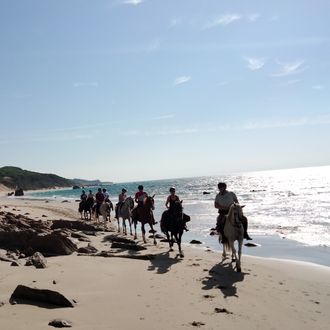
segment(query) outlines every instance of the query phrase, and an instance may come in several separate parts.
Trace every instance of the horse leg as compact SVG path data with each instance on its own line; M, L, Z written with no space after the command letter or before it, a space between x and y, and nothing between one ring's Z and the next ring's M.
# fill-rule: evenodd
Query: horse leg
M153 221L152 219L151 222L149 224L151 228L153 236L153 241L154 245L157 245L157 242L155 238L155 230L153 228L152 220Z
M105 231L107 228L107 215L105 214L102 215L103 219L103 225Z
M119 217L116 218L117 222L117 232L120 233L120 222Z
M221 244L222 239L221 234L219 234L219 238L217 239L219 239L219 243L220 245L222 244L223 248L222 257L223 260L226 259L226 253L225 244L222 243Z
M237 272L239 272L240 274L241 270L241 258L242 246L243 240L239 240L238 243L238 258L236 262L236 266Z
M180 257L183 258L184 256L184 255L181 248L181 241L182 233L178 233L176 236L178 238L176 238L179 250Z
M142 234L143 242L146 243L145 232L146 234L145 229L145 224L141 222L141 228Z
M134 226L134 239L137 239L137 227L136 229L137 225L137 222L133 220Z
M235 246L234 241L231 241L230 244L231 249L232 253L232 262L236 262L237 258Z
M128 219L130 230L130 235L133 235L132 228L132 221L130 217Z
M123 216L122 221L123 227L123 231L124 235L127 235L126 224L126 220Z
M168 231L166 231L166 234L169 245L170 251L173 251L173 244L172 239L171 239Z

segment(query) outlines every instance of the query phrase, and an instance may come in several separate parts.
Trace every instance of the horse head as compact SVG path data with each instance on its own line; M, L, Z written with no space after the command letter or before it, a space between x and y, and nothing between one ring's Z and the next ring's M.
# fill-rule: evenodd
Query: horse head
M227 218L233 225L237 225L241 224L241 220L243 216L242 206L239 205L241 204L236 203L232 203L234 204L231 204L227 217Z
M183 210L182 201L183 203L182 199L181 201L176 201L173 205L173 213L176 214L182 214Z
M134 201L132 197L130 196L126 198L124 202L129 208L129 209L133 209L134 207Z
M154 210L154 197L155 195L151 196L149 196L144 199L144 205L146 208Z

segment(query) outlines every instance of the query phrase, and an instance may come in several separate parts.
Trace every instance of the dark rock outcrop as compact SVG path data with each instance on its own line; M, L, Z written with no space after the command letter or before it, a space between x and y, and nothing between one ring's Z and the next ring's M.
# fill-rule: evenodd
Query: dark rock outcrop
M57 291L50 290L44 289L31 288L23 285L18 285L12 294L10 300L10 302L14 304L17 303L29 303L31 304L40 302L61 307L74 307L73 302L68 299Z
M51 229L65 228L70 229L74 229L82 231L102 231L102 229L98 227L87 223L83 221L67 220L56 220L52 222Z
M99 251L94 247L95 246L89 245L85 247L81 247L78 249L78 253L91 254L96 253Z
M121 249L128 250L137 251L146 250L147 248L140 245L129 243L114 242L111 244L111 248Z
M70 321L59 319L55 319L51 321L47 324L49 325L57 328L72 327L72 323Z
M37 221L22 215L15 215L9 212L0 212L0 247L8 250L17 251L19 255L20 251L26 256L30 256L39 251L46 255L67 255L77 250L76 245L68 238L71 234L71 230L65 233L61 231L54 231L51 228L52 221L43 221L39 220Z
M27 260L25 265L28 266L33 265L37 268L46 268L47 266L47 261L43 255L40 252L36 252Z

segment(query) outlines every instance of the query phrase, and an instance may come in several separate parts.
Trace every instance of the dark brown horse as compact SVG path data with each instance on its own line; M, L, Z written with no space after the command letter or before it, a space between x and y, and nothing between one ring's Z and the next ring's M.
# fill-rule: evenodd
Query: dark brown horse
M145 224L149 225L153 234L153 241L156 246L157 243L155 237L155 232L153 228L154 219L153 215L154 205L154 194L153 196L149 196L145 198L143 202L143 206L139 206L134 209L132 213L132 220L134 224L135 234L133 239L137 239L137 233L136 229L137 223L138 222L142 223L141 224L142 237L145 244L146 243L145 232L146 234L145 228Z
M190 217L183 213L182 201L178 201L173 204L173 209L164 211L162 215L160 224L162 232L166 234L168 242L170 247L170 251L173 251L174 239L178 245L180 257L184 257L181 247L181 240L186 223L186 222L190 221Z

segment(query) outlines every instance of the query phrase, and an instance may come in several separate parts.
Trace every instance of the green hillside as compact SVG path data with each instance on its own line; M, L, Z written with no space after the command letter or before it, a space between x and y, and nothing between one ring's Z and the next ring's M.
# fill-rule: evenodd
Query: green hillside
M20 187L24 190L28 190L48 188L61 187L68 187L74 185L74 181L52 174L46 174L24 170L17 167L7 166L0 168L0 183L10 188L15 189L16 187Z

